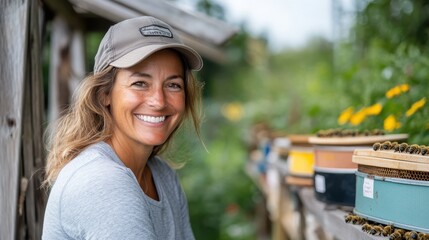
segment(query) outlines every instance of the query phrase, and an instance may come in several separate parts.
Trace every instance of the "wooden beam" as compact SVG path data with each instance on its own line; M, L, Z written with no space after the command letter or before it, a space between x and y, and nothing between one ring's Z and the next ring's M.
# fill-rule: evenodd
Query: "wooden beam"
M214 45L221 45L233 36L238 30L237 28L215 18L196 12L186 11L164 0L141 0L137 1L133 0L111 0L128 8L134 9L146 15L151 15L164 21L169 23L173 27L192 36L196 36Z
M169 15L168 11L164 9L165 13L164 18L158 17L162 20L173 26L180 34L184 43L194 48L204 57L219 63L224 63L227 59L226 54L217 45L221 44L228 39L235 33L231 26L224 24L222 28L211 27L217 31L219 36L215 39L207 39L207 35L201 35L200 31L214 31L210 29L210 25L207 25L207 29L199 28L199 31L189 30L194 28L193 24L187 27L187 31L183 31L184 26L187 26L193 22L188 23L179 27L175 26L174 22L181 18L188 21L200 22L205 23L201 20L202 16L194 17L191 19L187 19L185 14L176 18L172 18L164 19ZM144 12L140 12L146 6L143 2L148 0L140 1L138 2L140 6L138 10L130 6L116 1L106 0L70 0L81 13L90 12L107 19L115 23L126 19L146 15L151 15L159 17L147 10ZM166 4L165 1L158 1L164 4ZM220 21L216 20L210 19L210 21ZM204 16L205 20L208 17Z
M141 16L142 14L132 9L122 7L116 3L109 0L69 0L77 9L77 11L82 13L89 12L97 15L103 18L108 19L114 23L130 18Z
M72 3L81 8L117 22L127 18L145 15L150 15L158 18L170 24L176 29L214 45L221 45L231 38L238 30L238 29L222 21L205 15L200 13L186 11L164 0L138 0L140 1L130 0L70 0Z
M0 234L0 239L16 239L17 208L19 183L20 152L21 144L22 118L24 87L27 51L27 43L28 39L27 34L29 19L30 2L35 2L30 0L24 0L20 1L0 1L0 30L3 34L0 44L0 84L0 148L1 155L0 180L0 211L1 215Z

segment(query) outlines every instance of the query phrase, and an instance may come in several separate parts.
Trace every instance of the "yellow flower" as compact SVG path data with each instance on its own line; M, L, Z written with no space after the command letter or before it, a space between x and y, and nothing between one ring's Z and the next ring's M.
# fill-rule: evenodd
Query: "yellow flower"
M403 85L399 85L400 90L403 92L408 92L409 90L409 85L407 84L401 84Z
M351 117L353 113L354 108L352 107L348 107L347 109L343 110L338 118L337 122L339 123L337 124L343 125L347 123Z
M222 113L224 117L233 122L237 122L238 121L242 118L244 114L244 110L241 104L239 103L230 103L225 105L224 105L221 110Z
M402 85L398 85L388 90L385 95L386 95L387 98L390 99L394 97L399 95L404 92L408 92L409 90L409 85L407 84L400 84Z
M365 111L367 115L378 115L381 111L383 107L380 103L376 103L369 107L364 110Z
M350 117L350 123L355 126L359 125L366 117L366 113L365 109L361 109Z
M394 87L390 89L386 92L386 97L389 99L393 98L395 96L400 94L401 93L401 89L397 86L395 87Z
M401 127L401 123L397 121L395 116L393 115L389 115L384 121L384 130L388 131L392 131Z
M406 116L408 117L412 115L418 110L424 106L426 102L426 98L424 96L423 98L413 104L406 112Z

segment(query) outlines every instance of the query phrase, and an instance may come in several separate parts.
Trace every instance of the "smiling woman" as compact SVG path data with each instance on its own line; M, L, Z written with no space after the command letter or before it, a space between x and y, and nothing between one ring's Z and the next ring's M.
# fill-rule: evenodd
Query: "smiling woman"
M203 62L198 53L182 43L177 34L169 25L153 17L139 17L124 21L112 26L101 41L95 60L94 73L87 77L78 88L75 101L67 113L61 118L49 137L49 152L47 164L45 185L51 188L45 215L43 239L194 239L189 220L187 202L175 172L166 162L157 155L166 148L170 140L183 121L190 118L199 137L199 110L202 85L193 76L191 70L201 70Z

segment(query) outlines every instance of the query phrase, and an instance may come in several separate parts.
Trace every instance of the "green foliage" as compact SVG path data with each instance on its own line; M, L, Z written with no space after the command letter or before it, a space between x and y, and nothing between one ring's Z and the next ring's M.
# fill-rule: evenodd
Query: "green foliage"
M197 239L252 239L255 235L254 231L252 213L255 200L259 194L254 185L244 171L243 162L247 157L241 138L241 130L236 124L230 124L224 119L220 119L216 116L220 111L220 106L215 103L206 106L207 121L203 128L208 152L206 152L202 144L198 144L197 140L189 142L191 138L190 132L186 129L180 133L173 146L174 150L170 151L175 155L188 156L192 158L185 167L179 170L181 181L188 198L192 226ZM192 152L187 152L180 149L192 149Z
M341 83L340 90L348 93L342 97L345 103L342 107L354 106L356 108L362 108L380 102L383 106L382 112L376 116L369 117L356 127L363 129L368 128L383 128L383 122L390 115L395 116L401 126L393 132L401 132L410 134L409 142L413 142L421 144L429 144L428 129L429 125L427 104L408 117L404 114L415 102L427 96L427 89L429 73L429 63L427 42L428 32L427 24L429 15L429 4L424 1L393 1L384 0L370 2L359 15L355 29L358 34L356 40L349 42L344 42L339 51L337 62L342 62L337 66L336 78ZM408 91L392 98L386 98L386 92L390 89L402 84L406 84L410 87ZM351 48L351 45L362 46L359 48Z

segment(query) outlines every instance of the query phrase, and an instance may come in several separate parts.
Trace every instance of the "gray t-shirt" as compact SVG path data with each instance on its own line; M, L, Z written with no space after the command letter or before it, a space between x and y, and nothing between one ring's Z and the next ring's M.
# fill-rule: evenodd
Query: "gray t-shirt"
M101 142L88 147L62 169L50 193L46 209L42 238L46 240L55 239L143 239L182 240L195 239L190 225L187 201L176 174L164 161L157 157L150 159L148 163L152 173L158 193L159 202L145 195L140 187L135 176L130 169L126 167L107 143Z

